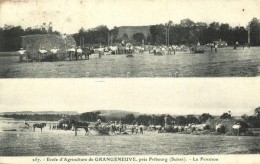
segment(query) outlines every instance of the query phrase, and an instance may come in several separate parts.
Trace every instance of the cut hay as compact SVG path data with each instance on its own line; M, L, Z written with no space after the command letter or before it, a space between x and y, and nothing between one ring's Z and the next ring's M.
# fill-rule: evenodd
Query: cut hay
M66 54L66 50L70 48L74 48L76 47L76 43L73 37L69 36L63 37L58 35L48 34L38 34L36 35L32 35L22 36L22 46L23 48L27 48L28 46L27 54L29 59L34 60L38 58L38 52L41 47L45 47L43 48L48 51L46 56L47 60L51 54L50 50L56 47L60 49L57 54L58 58L61 60L63 60Z

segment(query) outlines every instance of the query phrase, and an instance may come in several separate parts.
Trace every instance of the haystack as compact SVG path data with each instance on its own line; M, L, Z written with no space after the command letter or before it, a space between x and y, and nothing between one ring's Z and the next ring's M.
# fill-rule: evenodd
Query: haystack
M76 43L73 37L69 36L63 37L58 35L48 34L39 34L35 35L32 35L22 36L22 47L27 48L28 46L27 52L29 60L30 59L37 59L38 54L38 50L42 47L44 47L44 49L48 51L48 55L51 55L50 50L54 48L55 47L59 48L61 50L57 53L62 56L62 55L66 54L66 50L70 48L76 47Z

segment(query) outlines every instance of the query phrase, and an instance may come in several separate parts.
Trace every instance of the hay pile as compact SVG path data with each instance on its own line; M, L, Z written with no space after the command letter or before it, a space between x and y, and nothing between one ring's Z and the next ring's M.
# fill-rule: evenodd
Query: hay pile
M38 52L39 48L44 47L44 49L48 51L47 55L47 59L51 54L50 50L56 47L60 49L58 52L60 59L64 59L63 58L66 53L66 50L70 48L76 47L76 43L73 37L69 36L63 37L58 35L48 34L38 34L36 35L31 35L23 36L22 39L22 47L26 48L27 46L28 48L27 52L29 60L30 59L37 59L38 55Z
M210 126L210 130L213 131L217 130L215 128L217 123L219 123L224 127L225 133L232 133L233 131L232 126L236 124L238 120L231 118L233 119L224 119L217 118L213 119L210 119L206 121L206 124Z

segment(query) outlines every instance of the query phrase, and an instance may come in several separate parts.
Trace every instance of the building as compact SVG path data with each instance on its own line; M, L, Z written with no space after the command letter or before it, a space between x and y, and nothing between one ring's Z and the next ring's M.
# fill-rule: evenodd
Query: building
M118 34L119 38L123 38L124 34L127 34L128 38L131 39L135 33L140 33L144 34L144 35L146 39L150 34L150 26L123 26L119 27L119 29Z

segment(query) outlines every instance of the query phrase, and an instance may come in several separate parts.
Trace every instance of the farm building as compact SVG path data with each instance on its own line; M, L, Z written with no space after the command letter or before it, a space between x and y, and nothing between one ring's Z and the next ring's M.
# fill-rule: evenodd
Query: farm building
M227 42L226 41L222 41L221 40L217 41L214 41L212 42L220 48L222 48L228 46Z
M73 37L69 36L63 36L51 34L38 34L36 35L32 35L22 36L22 46L23 48L27 48L27 54L28 58L33 60L38 58L38 52L40 48L44 47L44 49L48 51L47 55L51 55L50 50L56 47L57 48L59 49L58 54L59 52L60 59L64 59L62 58L65 57L67 49L74 48L76 47L76 43Z
M132 38L135 33L142 33L145 37L146 39L150 34L150 26L122 26L120 27L119 28L119 32L118 34L119 38L123 38L124 34L128 34L126 35L130 38Z

